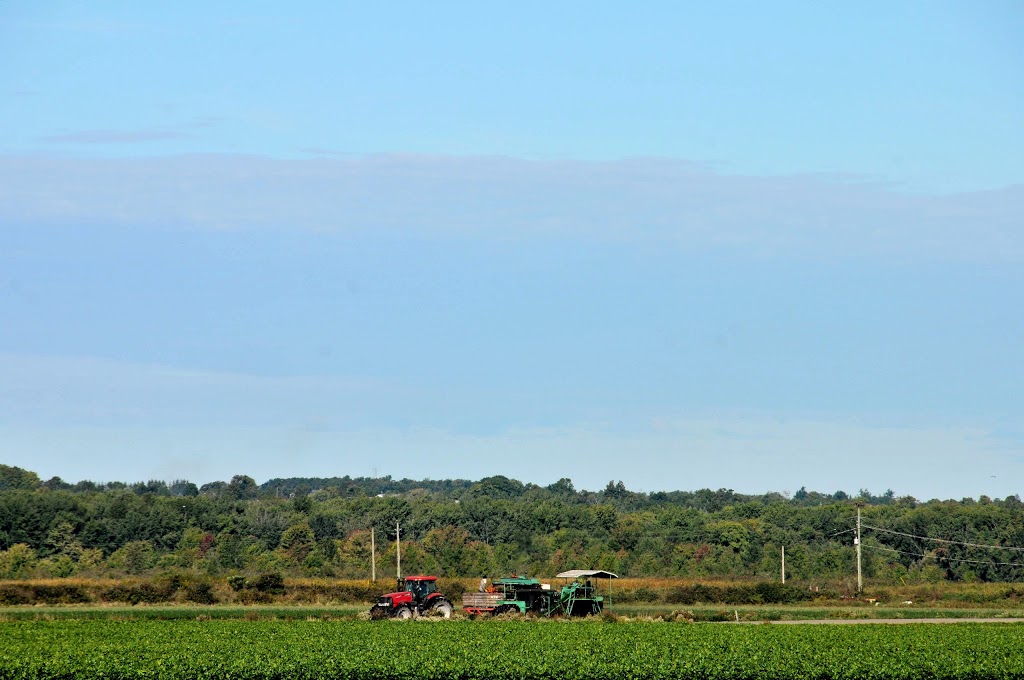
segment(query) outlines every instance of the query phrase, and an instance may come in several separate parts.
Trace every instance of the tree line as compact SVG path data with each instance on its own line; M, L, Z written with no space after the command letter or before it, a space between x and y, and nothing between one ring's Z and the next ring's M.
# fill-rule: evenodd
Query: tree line
M0 464L0 578L103 576L185 570L213 575L277 572L292 576L368 578L375 562L378 577L395 573L395 528L401 526L403 571L458 577L519 573L550 575L569 568L599 568L630 576L706 578L779 578L781 549L785 546L787 578L805 582L848 580L856 572L854 537L856 506L861 506L864 575L881 582L986 581L1024 581L1024 507L1018 497L920 501L892 493L820 493L802 488L796 493L741 494L729 489L645 493L631 491L619 480L598 491L577 490L569 478L544 487L497 475L479 480L418 480L356 477L273 479L260 484L247 475L199 486L186 480L128 483L65 482L57 477L44 481L31 471Z

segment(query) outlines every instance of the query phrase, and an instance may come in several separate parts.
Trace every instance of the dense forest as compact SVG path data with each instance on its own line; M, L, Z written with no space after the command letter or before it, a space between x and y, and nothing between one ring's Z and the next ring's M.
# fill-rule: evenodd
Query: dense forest
M496 475L477 481L374 478L273 479L261 484L246 475L199 486L187 481L123 483L66 482L56 477L44 482L32 471L0 464L0 579L114 576L186 570L214 576L242 573L277 572L293 576L368 578L371 571L371 543L375 538L377 575L395 572L395 528L400 526L403 571L455 577L520 573L550 575L568 568L594 567L636 577L778 578L781 549L785 547L787 578L809 583L850 579L855 573L856 513L861 510L864 576L877 582L1024 581L1024 508L1018 496L923 502L891 493L823 494L802 488L794 494L743 495L727 489L646 493L631 492L620 482L610 482L600 491L577 490L568 478L544 487Z

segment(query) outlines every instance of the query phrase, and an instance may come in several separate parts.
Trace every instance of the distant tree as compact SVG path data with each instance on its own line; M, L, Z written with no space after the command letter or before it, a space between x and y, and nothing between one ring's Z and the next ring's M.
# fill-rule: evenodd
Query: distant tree
M219 496L227 486L227 483L222 481L215 481L204 484L199 489L200 495L207 496Z
M139 482L132 485L132 491L138 495L142 495L151 494L165 496L170 494L166 483L162 480L150 480L144 483Z
M23 543L19 543L4 551L0 552L0 578L9 579L29 578L37 560L36 553L31 547Z
M225 495L236 500L245 500L255 498L259 492L259 486L251 477L244 475L235 475L231 480L224 490Z
M390 541L395 538L395 530L396 524L406 525L412 511L409 502L402 498L390 497L369 499L369 505L364 526L376 527L378 532L383 531ZM408 537L407 533L403 531L403 536Z
M617 482L610 480L603 491L604 496L608 498L621 498L627 495L629 493L621 480Z
M81 553L82 547L75 535L74 526L71 522L65 520L57 522L48 533L46 541L46 546L50 553L58 555L66 555L72 557L76 557Z
M0 491L11 490L31 490L36 488L41 485L41 481L36 473L17 467L0 464Z
M177 497L194 497L199 495L199 488L193 483L186 480L174 480L169 488L170 494Z
M208 552L213 548L216 542L215 536L210 533L206 533L202 538L197 548L197 555L200 560L206 557Z
M299 494L292 500L292 505L295 511L305 514L309 514L312 509L312 500L308 494Z
M301 522L286 529L282 535L280 546L290 558L300 563L308 556L315 544L315 535L307 522Z
M611 530L618 523L618 514L613 506L606 504L592 506L590 513L594 520L596 525L601 529L605 531Z
M190 526L182 531L181 537L175 547L175 552L179 555L182 566L190 566L198 557L199 546L206 534L199 527Z
M135 575L140 574L150 567L154 559L154 550L150 541L132 541L113 553L108 560L109 564L115 568L122 569L129 574Z
M51 478L42 484L43 487L49 490L55 491L62 490L68 490L74 487L64 481L60 477L56 476Z
M443 575L452 575L466 573L468 566L464 562L469 535L467 530L451 526L433 529L426 534L422 542L423 548L437 563Z
M309 524L316 537L317 541L340 538L344 538L344 534L339 527L338 518L332 515L318 514L313 514L309 520Z
M729 505L745 499L736 494L732 489L719 488L716 492L709 489L701 489L693 493L692 506L706 512L716 512L720 511Z
M547 490L557 495L566 496L575 496L576 492L572 480L568 478L561 478L556 482L546 487Z
M218 561L222 567L233 569L239 569L245 567L245 561L243 552L244 546L242 538L233 531L226 531L219 534L217 538L217 543L218 547L217 554Z
M474 495L480 495L492 498L513 498L521 496L525 492L525 487L520 481L508 478L501 475L498 475L482 479L477 484L472 486L470 490Z

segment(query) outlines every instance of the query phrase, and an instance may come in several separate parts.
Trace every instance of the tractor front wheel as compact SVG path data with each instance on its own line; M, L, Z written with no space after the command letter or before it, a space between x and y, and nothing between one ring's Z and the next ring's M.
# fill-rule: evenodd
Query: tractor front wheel
M397 609L394 614L393 617L397 619L410 619L414 616L410 608L405 606L402 606Z

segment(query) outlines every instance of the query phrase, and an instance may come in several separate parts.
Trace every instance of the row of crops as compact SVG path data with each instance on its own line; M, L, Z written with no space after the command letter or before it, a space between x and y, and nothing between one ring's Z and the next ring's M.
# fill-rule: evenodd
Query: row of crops
M1024 678L1024 624L1004 624L808 626L570 622L456 621L388 622L290 621L86 621L12 622L0 624L0 678L618 678Z

